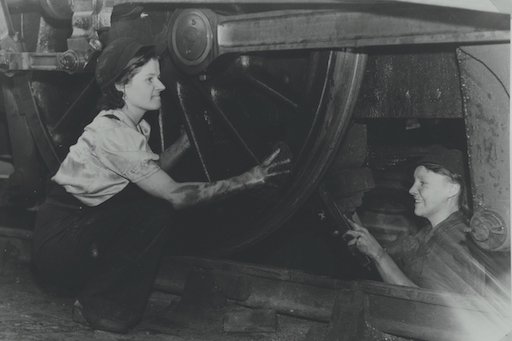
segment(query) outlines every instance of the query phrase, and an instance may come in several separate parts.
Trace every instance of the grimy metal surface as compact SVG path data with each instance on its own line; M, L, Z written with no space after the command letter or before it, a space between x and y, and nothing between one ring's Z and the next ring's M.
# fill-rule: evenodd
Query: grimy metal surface
M458 47L457 54L461 72L462 89L468 140L468 150L474 210L475 214L472 220L472 226L473 234L478 244L486 249L493 250L501 250L510 249L510 212L510 53L510 44L499 44L497 45L465 46Z
M278 11L248 15L235 16L219 19L217 28L219 53L289 49L353 47L410 44L461 42L484 40L506 40L511 38L507 29L509 25L505 16L494 17L492 28L488 25L488 21L479 14L478 21L454 19L450 11L427 7L420 9L405 5L399 7L392 6L386 7L356 7L352 9L338 10L334 9L311 11ZM473 16L468 12L468 18Z
M391 45L504 41L510 40L510 22L506 14L474 11L463 9L390 2L368 3L324 3L324 7L319 9L312 7L320 3L310 3L303 6L299 3L287 2L278 5L253 2L249 5L268 6L252 8L256 13L247 13L225 16L208 9L186 9L178 15L171 31L171 51L181 67L191 73L197 73L203 70L220 55L239 52L358 47ZM110 19L115 5L123 5L125 1L112 2L85 0L71 2L67 7L61 1L45 0L41 4L49 14L59 19L72 19L73 32L68 41L69 50L63 53L49 53L46 58L36 53L16 53L3 52L3 67L12 70L48 69L72 72L83 71L91 56L89 49L101 51L101 44L96 33L111 27ZM229 2L206 1L202 3L191 3L191 5L209 6L233 4ZM141 3L166 4L176 5L175 1L145 1ZM16 7L14 1L10 7Z
M390 3L394 2L409 3L424 4L447 7L459 8L489 12L503 12L510 11L510 6L507 7L506 0L496 0L491 4L483 0L470 0L466 1L452 0L398 0L394 1L390 0L362 0L356 2L362 4L367 3L373 4L376 3ZM276 4L280 5L293 4L305 4L317 6L326 5L351 5L355 3L353 0L259 0L181 0L175 1L171 0L174 4L208 4L212 5L219 4ZM139 0L140 3L168 3L170 0ZM132 3L132 0L112 0L115 5L127 3ZM27 2L38 0L25 0ZM9 0L12 1L20 1L18 0Z
M54 148L50 143L48 134L41 121L40 113L35 101L34 95L30 86L28 75L24 74L11 75L0 82L6 107L6 118L13 132L9 135L13 152L14 165L16 170L12 177L11 187L25 196L32 196L41 190L40 181L41 177L40 168L38 164L36 150L43 151L45 162L49 165L57 166L58 162ZM0 45L0 50L7 50L22 51L23 45L16 37L11 19L5 5L0 3L0 32L1 36ZM39 146L36 141L41 141Z
M370 118L417 118L421 119L450 118L463 118L462 101L460 86L460 78L454 46L450 45L409 46L397 48L389 47L370 49L366 71L359 97L355 109L354 116L361 119Z

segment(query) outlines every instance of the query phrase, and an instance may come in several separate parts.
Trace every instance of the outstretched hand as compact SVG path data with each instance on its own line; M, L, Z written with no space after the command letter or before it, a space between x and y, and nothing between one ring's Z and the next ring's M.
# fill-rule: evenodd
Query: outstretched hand
M266 169L268 177L271 177L283 174L287 174L290 173L291 159L288 157L284 158L278 158L283 151L281 148L277 148L268 158L264 160L260 166L261 167Z
M349 247L355 245L359 251L371 258L376 259L380 257L385 251L379 243L371 234L366 228L360 225L355 222L348 220L349 224L352 226L353 230L347 231L343 237L345 238L348 236L353 237L347 243Z
M269 179L277 176L290 173L291 161L289 157L282 158L280 154L283 152L282 148L278 148L259 165L253 168L244 174L246 178L245 185L249 188L258 187L267 184L269 181Z

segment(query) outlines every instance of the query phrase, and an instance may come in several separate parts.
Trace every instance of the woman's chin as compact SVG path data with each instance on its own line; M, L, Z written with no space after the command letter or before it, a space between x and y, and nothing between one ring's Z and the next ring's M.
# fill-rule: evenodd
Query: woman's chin
M150 111L159 110L161 107L161 103L159 100L158 102L154 102L152 105L148 106L149 107L145 110Z
M422 217L422 212L421 208L420 208L416 206L414 209L414 214L419 217Z

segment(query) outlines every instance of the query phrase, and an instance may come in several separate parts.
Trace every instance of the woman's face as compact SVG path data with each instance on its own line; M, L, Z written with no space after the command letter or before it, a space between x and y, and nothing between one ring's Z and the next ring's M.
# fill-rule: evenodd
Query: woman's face
M143 66L139 70L128 83L121 87L120 91L124 92L123 98L127 109L133 112L144 112L152 110L158 110L161 106L161 101L160 94L165 88L165 87L159 78L160 74L159 62L155 59L151 59Z
M414 197L415 203L414 213L418 216L427 218L432 222L433 218L440 214L440 212L445 212L448 205L449 198L453 197L454 189L454 185L447 176L429 170L423 166L419 166L415 169L414 176L414 183L408 192Z

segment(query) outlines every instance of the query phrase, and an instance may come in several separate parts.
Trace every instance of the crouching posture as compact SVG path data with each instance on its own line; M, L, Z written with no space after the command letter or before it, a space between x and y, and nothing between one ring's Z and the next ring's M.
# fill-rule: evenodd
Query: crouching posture
M87 323L93 328L112 332L125 333L141 320L172 225L174 210L217 200L244 190L264 186L271 177L288 172L290 160L276 162L277 150L261 164L243 174L228 179L210 183L191 182L178 184L167 173L190 146L187 135L183 133L174 144L159 155L153 153L148 144L151 126L142 118L147 111L158 110L161 106L160 92L166 88L160 80L159 61L152 46L144 46L129 38L119 38L108 45L97 60L96 79L103 94L104 108L87 127L51 179L45 203L40 208L37 216L33 242L33 251L36 267L45 279L60 287L81 288L73 310L74 321Z

